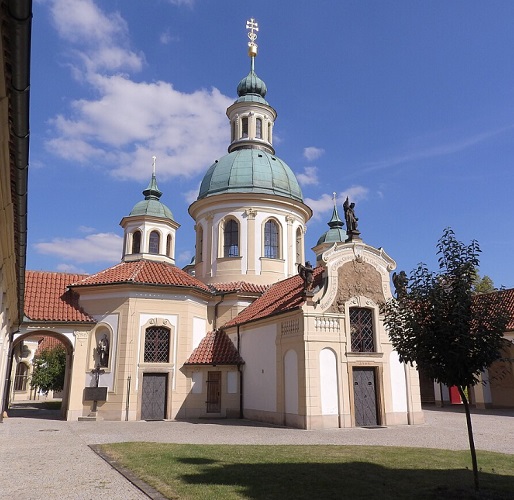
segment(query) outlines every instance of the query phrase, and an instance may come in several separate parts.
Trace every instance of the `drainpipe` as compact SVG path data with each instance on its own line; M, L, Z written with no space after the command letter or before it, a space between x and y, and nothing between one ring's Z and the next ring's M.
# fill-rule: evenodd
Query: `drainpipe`
M213 331L216 331L217 327L218 308L220 304L224 301L225 295L225 293L222 293L221 296L221 300L218 301L215 305L213 323Z
M243 413L243 372L241 369L241 364L238 364L239 379L240 393L240 413L239 418L242 419L244 418ZM240 327L241 326L237 325L237 350L240 355Z
M10 397L11 375L12 368L13 364L14 350L13 346L14 334L19 332L21 330L17 330L9 333L8 363L7 364L4 385L4 396L1 407L0 416L0 423L3 423L3 418L4 412L6 412L8 408Z

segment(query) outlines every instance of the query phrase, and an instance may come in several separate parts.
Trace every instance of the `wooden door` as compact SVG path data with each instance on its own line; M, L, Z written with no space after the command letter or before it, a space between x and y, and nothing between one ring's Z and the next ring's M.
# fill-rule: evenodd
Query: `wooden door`
M143 373L142 395L141 416L141 420L162 420L166 418L167 374L163 373Z
M219 413L221 410L221 372L217 371L208 371L207 390L207 413Z
M355 425L361 427L374 426L378 425L377 410L377 404L375 380L375 370L372 368L353 368L354 395Z

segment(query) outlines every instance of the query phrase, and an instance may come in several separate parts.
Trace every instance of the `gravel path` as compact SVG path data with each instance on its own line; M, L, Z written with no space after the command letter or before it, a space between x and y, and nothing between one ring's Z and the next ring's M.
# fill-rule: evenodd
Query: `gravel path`
M269 426L247 421L232 420L175 422L66 422L52 419L53 413L48 411L46 419L7 417L0 426L0 499L24 498L29 500L46 499L92 499L127 500L148 498L134 486L93 452L87 445L127 441L141 441L208 444L314 444L404 446L468 450L467 431L463 409L454 407L447 409L425 409L425 425L367 429L361 428L308 431ZM477 449L514 454L514 410L476 410L472 418Z

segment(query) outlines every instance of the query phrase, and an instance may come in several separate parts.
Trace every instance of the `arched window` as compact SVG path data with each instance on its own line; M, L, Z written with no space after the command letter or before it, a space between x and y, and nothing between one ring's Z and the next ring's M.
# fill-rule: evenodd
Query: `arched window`
M374 342L373 319L373 314L372 309L352 307L350 310L350 323L351 345L351 352L374 352L375 350Z
M236 138L235 132L236 128L236 124L235 121L232 121L231 128L231 141L234 141Z
M197 230L197 237L196 254L197 258L196 259L197 262L202 262L203 260L203 228L200 224Z
M170 329L163 327L150 327L146 329L145 335L144 356L144 363L168 363L170 355Z
M248 117L243 117L242 120L242 138L247 138L248 136Z
M168 234L166 242L166 255L169 257L171 257L171 247L172 239L170 234Z
M256 138L258 139L262 139L262 120L261 118L257 118L256 121Z
M302 246L303 248L302 231L300 227L299 227L296 232L296 259L295 263L303 263L303 257Z
M135 254L139 254L141 250L141 232L136 230L133 234L132 241L132 253Z
M160 235L159 232L154 230L150 233L149 242L149 253L152 254L159 254L160 239Z
M225 222L223 232L223 257L239 257L239 227L237 222L233 219L230 219Z
M278 225L275 221L270 219L265 223L264 228L264 257L268 258L277 259L280 257L279 250L279 230Z
M28 369L27 365L24 363L19 363L16 368L15 378L14 385L14 391L26 391L27 387Z

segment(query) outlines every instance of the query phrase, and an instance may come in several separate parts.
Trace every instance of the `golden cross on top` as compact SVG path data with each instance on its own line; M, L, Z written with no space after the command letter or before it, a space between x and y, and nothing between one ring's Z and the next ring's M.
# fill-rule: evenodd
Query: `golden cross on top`
M256 19L252 18L246 22L246 29L250 30L248 34L248 37L253 45L253 42L254 44L257 37L256 31L257 32L259 31L258 24L255 20Z

